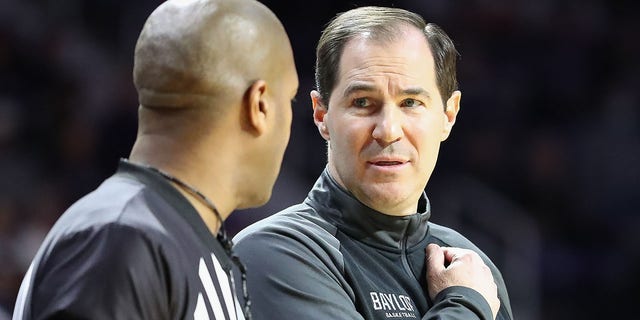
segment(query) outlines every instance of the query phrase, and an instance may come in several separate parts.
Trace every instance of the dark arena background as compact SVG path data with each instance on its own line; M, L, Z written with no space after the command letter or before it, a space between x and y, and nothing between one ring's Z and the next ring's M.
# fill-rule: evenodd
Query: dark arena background
M502 271L510 292L515 319L624 319L636 314L640 295L640 9L638 1L575 0L535 0L289 1L262 1L280 17L292 40L301 85L295 106L291 139L273 197L265 207L235 213L226 223L232 234L251 222L302 200L326 163L325 144L313 126L309 92L313 87L314 48L324 24L337 13L361 5L389 5L411 10L440 25L453 38L462 56L457 67L462 95L462 110L452 134L442 147L439 162L426 191L432 202L432 221L454 227L485 250ZM136 134L137 97L132 82L132 59L134 44L146 17L162 1L88 0L0 0L0 320L10 317L20 281L44 235L59 215L72 203L114 172L118 158L127 156Z

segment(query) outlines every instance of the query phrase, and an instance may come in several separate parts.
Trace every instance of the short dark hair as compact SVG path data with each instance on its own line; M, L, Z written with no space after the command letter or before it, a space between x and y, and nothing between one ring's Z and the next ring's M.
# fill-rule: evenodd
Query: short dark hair
M437 85L444 102L458 87L456 72L456 63L459 55L452 41L442 29L433 23L427 24L421 16L412 12L403 9L367 6L350 10L339 14L331 20L323 31L319 40L316 51L316 58L315 75L316 87L324 104L328 106L330 95L336 83L340 60L345 44L351 39L359 35L367 34L370 38L380 40L393 40L398 37L400 28L407 25L414 26L423 32L431 50L434 59Z

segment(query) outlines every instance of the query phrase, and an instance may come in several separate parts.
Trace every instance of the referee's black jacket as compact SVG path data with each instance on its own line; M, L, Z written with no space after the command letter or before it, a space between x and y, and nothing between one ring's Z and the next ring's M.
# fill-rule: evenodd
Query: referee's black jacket
M105 181L94 191L78 201L65 212L52 228L33 261L23 281L16 304L13 319L210 319L244 319L234 294L232 272L238 272L219 242L209 231L197 212L180 192L158 174L145 168L121 160L117 173Z

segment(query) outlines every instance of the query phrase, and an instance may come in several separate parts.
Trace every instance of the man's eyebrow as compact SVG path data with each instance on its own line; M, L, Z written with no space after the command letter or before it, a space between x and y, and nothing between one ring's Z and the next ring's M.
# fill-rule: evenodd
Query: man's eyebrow
M425 96L428 98L430 98L430 96L429 92L424 89L420 87L412 87L402 90L402 94L405 95L410 95L419 96L417 95Z
M355 92L359 92L363 91L366 92L374 92L378 90L374 85L360 82L360 83L356 82L349 85L345 88L343 95L347 97ZM428 91L420 87L410 87L401 91L402 95L423 96L429 98L431 97Z
M377 91L376 87L374 85L363 83L356 83L358 82L348 85L345 89L343 95L344 97L348 97L350 95L355 92L361 91L370 92Z

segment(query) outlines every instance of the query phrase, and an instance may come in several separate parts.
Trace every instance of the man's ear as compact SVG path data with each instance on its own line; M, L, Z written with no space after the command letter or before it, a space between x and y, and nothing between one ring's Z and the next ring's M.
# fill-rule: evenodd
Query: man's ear
M313 112L313 116L314 122L318 129L321 136L327 141L329 141L330 137L325 117L328 111L327 107L322 101L320 93L316 90L312 90L310 95L312 102Z
M461 93L459 90L455 90L449 98L446 103L444 118L444 124L441 141L446 140L450 134L453 127L455 123L458 113L460 109Z
M267 83L263 80L257 80L248 88L245 94L244 104L243 108L246 115L246 120L243 125L252 132L258 135L264 133L267 128L267 117L270 110L270 106L266 95L267 89Z

